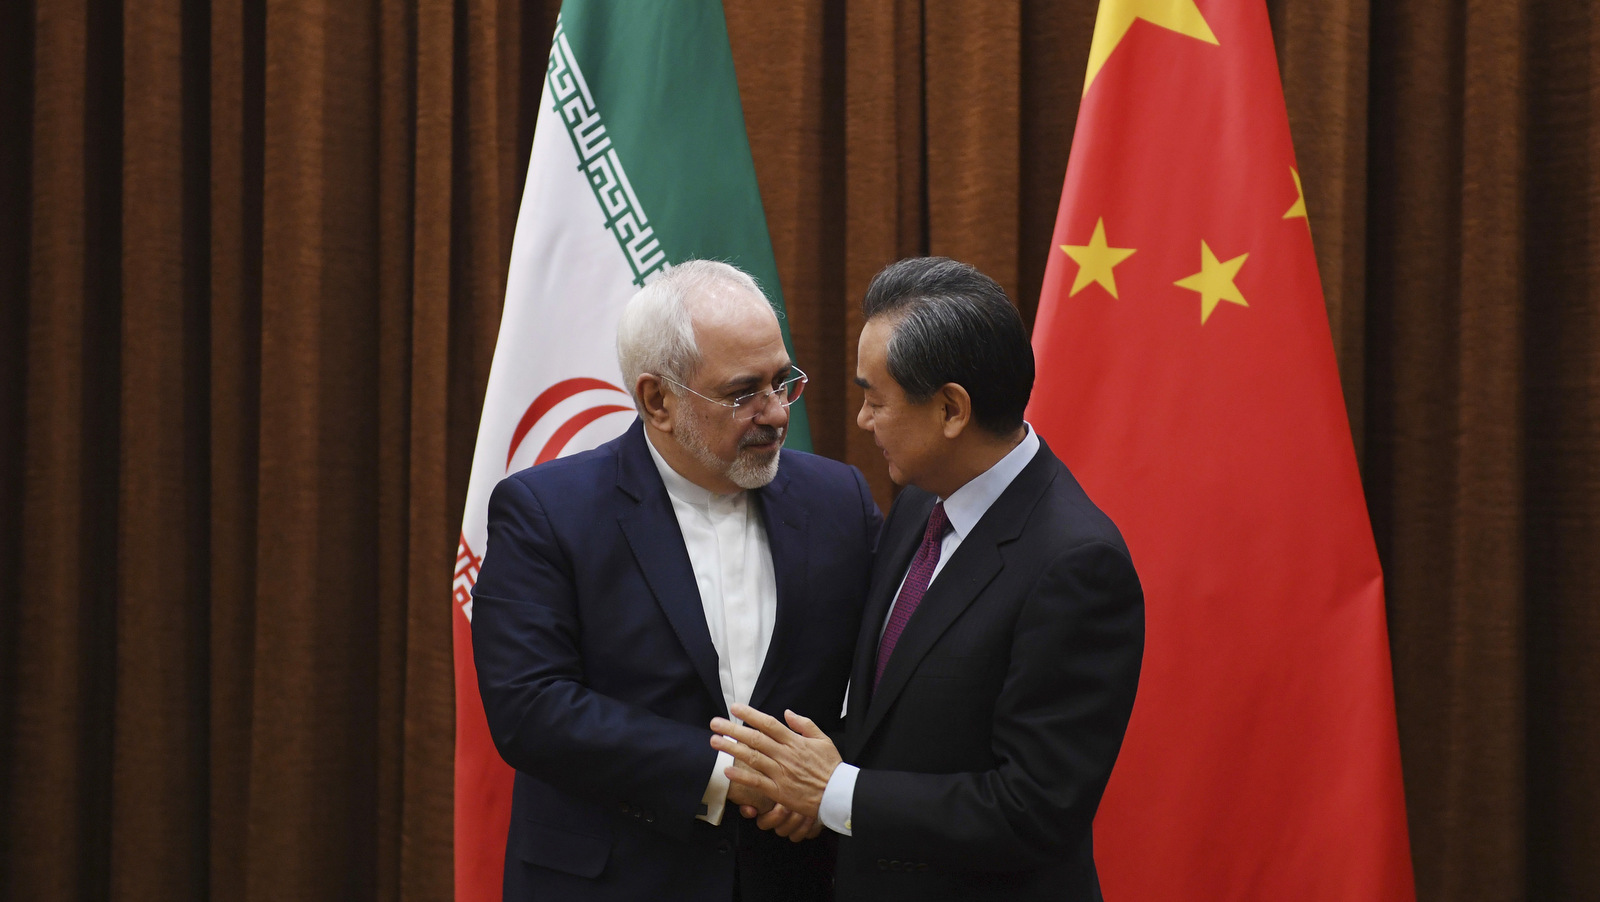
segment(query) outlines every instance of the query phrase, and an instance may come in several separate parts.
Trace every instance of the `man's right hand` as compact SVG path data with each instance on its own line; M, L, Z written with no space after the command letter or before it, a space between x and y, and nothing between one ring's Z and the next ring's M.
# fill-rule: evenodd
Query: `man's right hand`
M747 818L759 815L764 815L772 810L775 804L772 800L757 790L738 783L730 782L727 794L727 801L739 806L742 814ZM741 766L736 763L735 767Z
M820 834L822 827L821 818L812 818L790 810L778 804L758 790L736 781L730 781L727 800L739 806L740 814L747 819L755 819L759 828L796 842L814 838ZM749 770L749 766L735 759L733 769Z
M779 836L798 842L815 837L820 834L822 825L819 819L810 818L784 808L756 790L738 783L730 782L727 800L739 806L742 817L754 819L760 829L774 832ZM734 767L745 767L736 762Z

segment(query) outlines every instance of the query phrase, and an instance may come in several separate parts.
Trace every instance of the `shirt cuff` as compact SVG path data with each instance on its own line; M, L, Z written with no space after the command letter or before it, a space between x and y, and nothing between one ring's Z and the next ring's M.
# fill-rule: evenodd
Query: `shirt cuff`
M696 818L718 826L723 816L729 785L729 781L725 773L725 769L734 765L734 758L726 751L719 751L706 789L702 797L702 802L705 806L705 813L697 814Z
M860 770L855 766L841 762L833 771L826 786L819 808L819 816L824 826L847 837L853 835L851 820L854 788Z

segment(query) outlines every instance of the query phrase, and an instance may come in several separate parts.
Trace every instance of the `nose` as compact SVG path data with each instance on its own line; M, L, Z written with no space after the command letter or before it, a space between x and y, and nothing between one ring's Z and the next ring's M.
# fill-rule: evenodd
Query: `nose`
M858 412L856 420L858 427L864 430L872 432L872 419L867 405L864 400Z
M786 427L790 417L789 405L783 404L775 392L769 392L758 402L762 405L760 410L754 418L758 424L779 427Z

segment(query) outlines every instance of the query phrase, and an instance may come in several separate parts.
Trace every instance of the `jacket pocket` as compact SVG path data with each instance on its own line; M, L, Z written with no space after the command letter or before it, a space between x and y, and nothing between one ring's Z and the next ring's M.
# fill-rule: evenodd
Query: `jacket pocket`
M596 878L603 870L609 857L613 838L572 832L540 823L523 820L514 825L514 835L511 842L512 850L519 859L526 863L585 878Z

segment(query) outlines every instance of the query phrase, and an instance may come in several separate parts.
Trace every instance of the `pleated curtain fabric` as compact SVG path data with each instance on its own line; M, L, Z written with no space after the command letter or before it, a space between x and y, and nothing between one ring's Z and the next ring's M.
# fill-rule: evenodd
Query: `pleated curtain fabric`
M450 894L452 691L447 588L556 2L552 0L146 0L18 0L0 5L0 897L22 899L447 899ZM1600 13L1586 0L1456 4L1437 0L1270 0L1269 9L1346 399L1384 571L1417 895L1431 902L1600 898L1600 588ZM918 252L954 255L997 277L1032 321L1084 76L1096 0L938 4L907 0L725 0L748 129L818 450L861 466L883 505L893 496L879 453L854 423L858 298L883 264Z

